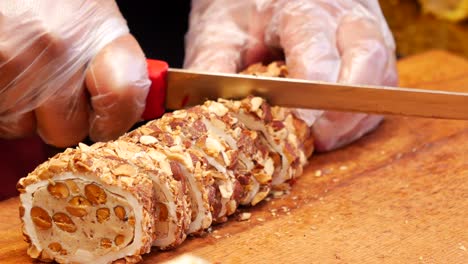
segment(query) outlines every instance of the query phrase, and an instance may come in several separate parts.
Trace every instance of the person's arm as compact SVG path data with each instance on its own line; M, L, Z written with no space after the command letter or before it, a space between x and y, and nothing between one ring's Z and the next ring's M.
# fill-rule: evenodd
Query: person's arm
M61 147L75 145L89 135L95 141L114 139L124 133L139 119L144 109L146 97L150 83L147 74L145 57L137 42L129 32L126 23L113 0L65 0L61 1L47 0L36 1L16 0L1 0L0 8L0 138L18 138L37 133L49 144Z
M290 73L290 77L322 81L395 86L397 82L397 76L394 51L395 47L392 35L381 12L378 1L374 0L335 1L315 0L299 0L295 1L281 0L254 0L250 1L226 0L213 1L205 0L193 0L186 50L185 67L193 69L234 73L243 69L248 65L259 61L277 59L279 54L283 53ZM379 116L298 109L298 114L313 126L317 150L327 151L342 146L356 139L376 127L383 118Z

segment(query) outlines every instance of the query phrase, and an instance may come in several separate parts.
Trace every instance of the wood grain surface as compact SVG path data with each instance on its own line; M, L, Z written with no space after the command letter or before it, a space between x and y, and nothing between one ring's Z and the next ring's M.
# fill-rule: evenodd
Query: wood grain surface
M227 223L213 227L212 231L203 236L189 239L181 246L169 252L154 252L144 257L144 263L156 263L189 252L215 262L228 263L468 263L468 121L461 121L398 117L387 117L385 122L374 132L348 147L328 154L314 155L304 175L297 180L290 193L264 202L253 208L241 208L241 212L250 212L253 216L247 221L237 221L235 216ZM461 90L468 91L468 62L444 52L434 51L405 59L399 62L401 85L421 88ZM18 213L18 200L14 198L0 203L0 263L33 263L26 253L26 243L22 241Z

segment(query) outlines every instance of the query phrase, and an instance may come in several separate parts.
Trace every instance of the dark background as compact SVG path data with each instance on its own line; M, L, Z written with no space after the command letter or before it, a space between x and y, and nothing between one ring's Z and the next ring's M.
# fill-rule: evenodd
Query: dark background
M116 0L117 3L123 15L126 19L131 32L139 42L143 50L148 58L160 59L168 62L170 66L178 68L182 67L184 51L184 36L188 27L188 19L190 8L190 0L150 1L140 1Z
M182 67L184 44L184 36L187 29L188 18L190 7L190 0L151 1L140 1L116 0L128 23L130 30L137 38L148 57L166 60L173 67ZM380 0L381 7L397 42L397 53L400 58L426 51L432 49L443 49L468 58L468 22L455 23L439 20L428 14L423 14L417 0Z

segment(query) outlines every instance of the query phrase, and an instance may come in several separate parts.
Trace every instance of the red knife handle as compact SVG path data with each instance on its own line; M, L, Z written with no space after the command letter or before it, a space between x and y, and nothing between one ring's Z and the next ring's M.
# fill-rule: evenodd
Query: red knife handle
M146 107L141 117L145 120L149 120L161 117L165 111L165 104L167 81L167 74L169 66L166 62L158 60L147 59L147 65L149 78L152 82L150 88L146 101Z

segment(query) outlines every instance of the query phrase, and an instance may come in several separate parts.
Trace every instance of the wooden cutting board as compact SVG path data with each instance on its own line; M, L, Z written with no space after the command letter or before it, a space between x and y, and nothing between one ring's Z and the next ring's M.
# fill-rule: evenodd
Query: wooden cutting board
M389 117L376 131L348 147L331 153L313 156L310 164L302 177L298 179L289 194L263 202L254 208L244 208L240 211L252 213L249 221L237 221L234 216L228 223L216 226L204 236L190 239L177 249L167 252L154 252L144 257L144 263L156 263L188 252L220 263L468 263L468 121L455 121L400 117ZM402 86L468 90L468 62L445 52L435 51L402 60L398 63ZM33 263L26 254L26 243L22 241L18 213L18 200L14 198L0 203L0 263Z

